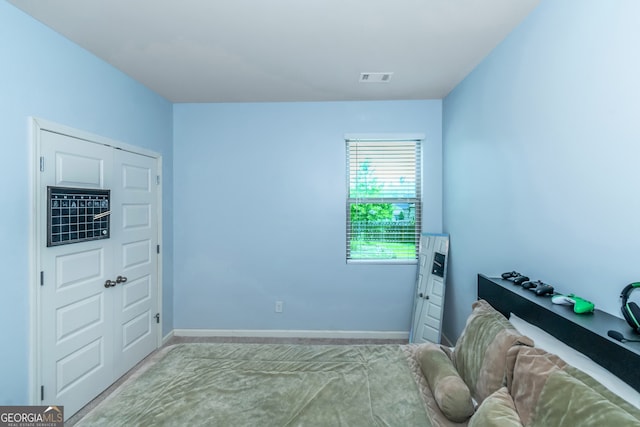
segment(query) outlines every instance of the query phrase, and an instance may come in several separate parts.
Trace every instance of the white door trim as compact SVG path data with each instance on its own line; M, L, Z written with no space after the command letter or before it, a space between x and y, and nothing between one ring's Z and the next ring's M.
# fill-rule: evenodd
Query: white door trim
M43 355L41 347L40 326L41 301L38 290L40 279L40 273L38 268L41 264L41 249L44 242L40 241L42 235L40 228L39 213L43 207L39 196L40 182L40 165L41 151L40 132L45 130L104 145L153 158L156 160L159 179L157 190L158 243L161 249L158 257L157 306L162 320L162 278L163 241L162 234L163 227L162 212L162 157L159 153L143 148L113 140L35 117L30 117L30 152L32 161L30 163L30 198L31 202L29 240L29 286L30 318L29 375L30 405L40 405L40 387L42 383L42 375L41 362ZM157 348L162 345L162 324L157 330L156 343Z

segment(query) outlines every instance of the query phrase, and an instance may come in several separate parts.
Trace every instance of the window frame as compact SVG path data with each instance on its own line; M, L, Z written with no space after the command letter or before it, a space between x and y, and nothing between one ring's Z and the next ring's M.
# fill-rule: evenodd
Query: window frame
M417 264L419 253L420 236L422 232L422 213L423 209L422 194L422 159L424 135L420 134L378 135L352 135L345 135L346 191L346 203L345 258L347 264ZM415 258L351 258L351 205L365 199L367 203L415 204L414 232L415 242ZM351 168L350 147L352 143L376 143L392 145L394 143L415 143L415 197L351 197Z

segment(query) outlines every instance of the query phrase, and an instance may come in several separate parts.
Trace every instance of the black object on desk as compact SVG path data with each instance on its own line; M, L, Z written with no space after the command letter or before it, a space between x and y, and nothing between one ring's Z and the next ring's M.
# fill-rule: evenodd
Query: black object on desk
M483 299L508 318L511 313L540 328L576 350L584 354L617 376L640 393L640 343L632 343L621 342L610 338L608 334L609 330L620 331L628 335L631 329L624 320L596 309L590 314L575 314L570 306L553 304L550 298L540 298L531 292L504 279L494 279L478 274L478 298Z

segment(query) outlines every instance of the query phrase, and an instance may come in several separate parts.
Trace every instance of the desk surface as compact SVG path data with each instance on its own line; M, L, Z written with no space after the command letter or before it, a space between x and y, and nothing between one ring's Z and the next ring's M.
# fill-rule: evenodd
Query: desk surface
M623 343L608 337L608 330L617 330L627 337L636 337L625 320L596 309L592 314L574 314L572 306L552 304L550 296L540 296L507 280L499 278L492 278L478 274L478 298L485 299L495 308L507 317L512 313L532 324L539 327L590 358L616 375L635 389L640 391L640 371L637 367L640 362L640 342Z

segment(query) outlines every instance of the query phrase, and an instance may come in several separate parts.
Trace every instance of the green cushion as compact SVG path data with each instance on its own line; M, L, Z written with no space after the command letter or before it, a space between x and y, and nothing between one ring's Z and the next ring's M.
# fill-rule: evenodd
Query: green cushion
M533 340L519 333L505 317L484 300L478 300L472 304L473 311L467 320L466 325L455 346L453 359L456 368L462 378L469 387L473 396L479 403L506 384L505 376L506 356L507 352L512 346L519 345L533 346Z
M473 416L469 419L468 427L522 427L523 425L517 412L512 398L509 393L506 387L503 387L486 398L478 408Z
M465 422L474 412L474 407L469 388L467 386L459 375L449 357L436 344L425 344L418 350L417 357L422 371L432 392L438 406L444 415L450 420L456 422Z
M557 356L538 348L523 348L518 349L513 370L513 379L510 385L510 391L516 408L524 424L528 426L578 426L582 427L619 426L640 426L640 411L613 393L593 378L563 361Z

